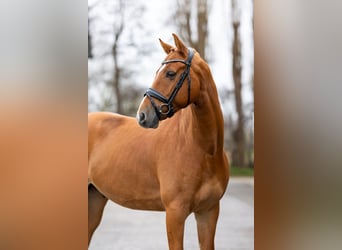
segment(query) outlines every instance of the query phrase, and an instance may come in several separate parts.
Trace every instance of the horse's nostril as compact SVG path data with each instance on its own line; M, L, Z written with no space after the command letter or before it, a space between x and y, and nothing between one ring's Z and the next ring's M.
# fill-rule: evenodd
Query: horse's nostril
M140 122L144 122L145 121L145 117L146 117L144 112L141 112L139 115L139 120Z

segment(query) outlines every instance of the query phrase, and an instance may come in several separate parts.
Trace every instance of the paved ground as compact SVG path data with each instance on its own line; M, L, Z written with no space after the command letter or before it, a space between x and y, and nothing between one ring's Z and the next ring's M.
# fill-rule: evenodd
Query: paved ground
M89 250L164 250L168 249L167 240L165 230L165 213L161 212L149 212L133 210L121 207L109 201L106 206L102 221L94 235ZM217 228L215 244L216 244L216 250L254 250L254 182L253 178L231 178L229 183L228 190L221 201L221 210ZM195 220L193 214L187 218L185 229L184 250L199 250Z

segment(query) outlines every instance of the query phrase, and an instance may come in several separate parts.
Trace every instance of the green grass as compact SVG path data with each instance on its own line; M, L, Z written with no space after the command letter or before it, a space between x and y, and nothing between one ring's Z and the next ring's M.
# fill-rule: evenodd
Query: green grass
M246 176L246 177L250 176L254 176L254 168L246 167L243 168L239 167L231 166L230 169L230 176Z

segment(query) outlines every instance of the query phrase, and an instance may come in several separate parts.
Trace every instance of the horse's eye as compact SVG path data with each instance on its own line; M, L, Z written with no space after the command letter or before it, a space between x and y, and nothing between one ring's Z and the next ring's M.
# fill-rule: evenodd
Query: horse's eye
M167 71L166 73L166 77L171 78L169 79L174 79L176 75L176 72L172 71Z

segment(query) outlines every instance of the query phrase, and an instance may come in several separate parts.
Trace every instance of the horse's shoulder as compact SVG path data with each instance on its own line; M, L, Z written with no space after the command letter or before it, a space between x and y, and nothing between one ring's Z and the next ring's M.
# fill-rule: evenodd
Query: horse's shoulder
M113 113L107 112L97 112L93 113L89 113L88 116L88 139L89 143L93 143L99 139L104 137L111 133L111 132L116 130L119 127L127 125L128 123L132 123L133 118Z
M92 113L88 113L88 129L92 129L99 130L97 129L105 130L112 129L130 122L135 118L124 116L119 114L107 112L96 112Z
M100 121L108 119L120 119L125 116L123 116L119 114L108 112L90 112L92 113L88 113L88 121L92 122L96 121Z

